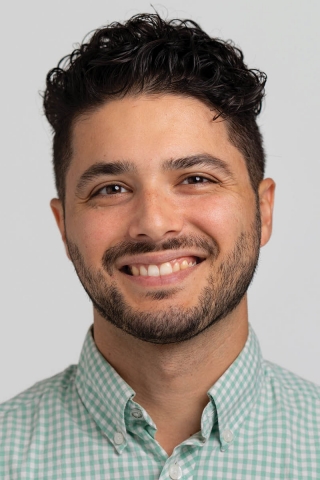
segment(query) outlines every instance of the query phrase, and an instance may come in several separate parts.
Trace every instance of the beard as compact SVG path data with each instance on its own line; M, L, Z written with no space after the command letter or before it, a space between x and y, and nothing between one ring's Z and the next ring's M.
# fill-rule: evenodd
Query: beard
M261 225L259 209L257 206L255 219L248 231L240 234L235 243L233 250L217 265L220 252L217 242L212 238L205 238L193 236L173 238L159 245L148 242L123 242L107 250L103 255L101 268L96 270L86 265L84 258L76 244L67 239L68 250L79 279L97 311L104 319L123 331L143 341L159 344L177 343L191 339L230 314L239 304L246 292L253 278L259 258ZM131 307L113 279L114 265L115 261L122 256L169 250L177 250L190 247L203 250L208 256L205 261L211 262L211 272L207 279L206 285L202 288L195 306L186 308L180 306L172 305L165 308L156 304L162 300L173 298L181 288L165 288L154 292L150 291L146 293L146 297L151 298L155 301L155 308L149 311L140 311ZM106 273L111 277L109 281L106 277Z

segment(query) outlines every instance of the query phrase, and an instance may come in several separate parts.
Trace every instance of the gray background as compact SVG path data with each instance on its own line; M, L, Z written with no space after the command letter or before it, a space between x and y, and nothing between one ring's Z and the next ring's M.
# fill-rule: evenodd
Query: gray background
M153 11L149 1L107 1L30 0L6 4L6 11L1 13L1 143L1 234L0 401L7 399L37 381L54 374L77 361L85 334L92 320L91 306L66 257L49 206L49 199L55 195L51 165L51 135L42 112L41 99L38 92L43 89L46 72L92 29L115 20L123 20L136 13ZM248 64L268 73L267 96L260 123L264 135L268 161L267 174L277 181L274 234L270 243L263 248L259 269L249 293L250 320L258 334L265 357L315 382L320 383L319 353L320 313L319 300L320 240L319 217L320 204L319 185L319 116L320 104L319 81L319 40L320 2L313 0L298 1L280 0L188 1L169 0L164 4L153 4L159 12L170 17L189 17L197 21L211 35L234 40L243 50Z

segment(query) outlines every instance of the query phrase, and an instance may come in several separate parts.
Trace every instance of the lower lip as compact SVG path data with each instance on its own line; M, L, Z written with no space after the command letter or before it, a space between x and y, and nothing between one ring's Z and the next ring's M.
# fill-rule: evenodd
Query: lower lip
M170 285L175 284L180 282L190 275L195 272L195 269L200 265L198 264L194 266L186 268L186 269L178 271L168 275L160 276L152 277L154 276L136 276L128 275L122 272L119 272L123 275L129 280L136 284L144 287L160 287L166 285Z

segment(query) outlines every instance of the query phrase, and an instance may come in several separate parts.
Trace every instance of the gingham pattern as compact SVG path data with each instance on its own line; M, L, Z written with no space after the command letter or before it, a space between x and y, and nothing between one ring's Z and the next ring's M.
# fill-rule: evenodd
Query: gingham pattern
M320 388L270 363L263 361L255 334L251 331L242 353L208 393L210 401L203 412L200 432L178 446L170 458L154 439L156 427L146 412L133 400L134 392L102 357L96 348L90 330L86 338L78 367L72 366L53 378L40 382L22 394L0 406L0 480L26 479L30 480L115 479L168 479L173 478L205 480L213 479L254 480L264 479L281 480L320 479Z

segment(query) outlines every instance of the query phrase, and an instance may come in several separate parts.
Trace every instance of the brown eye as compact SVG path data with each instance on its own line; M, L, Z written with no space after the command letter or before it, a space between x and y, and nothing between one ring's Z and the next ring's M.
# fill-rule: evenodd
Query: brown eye
M120 185L116 184L110 184L112 185L107 185L97 191L94 195L114 195L116 194L125 193L129 191L124 187Z
M206 178L201 176L190 176L186 178L182 183L187 184L193 184L208 183L209 181L210 180Z

